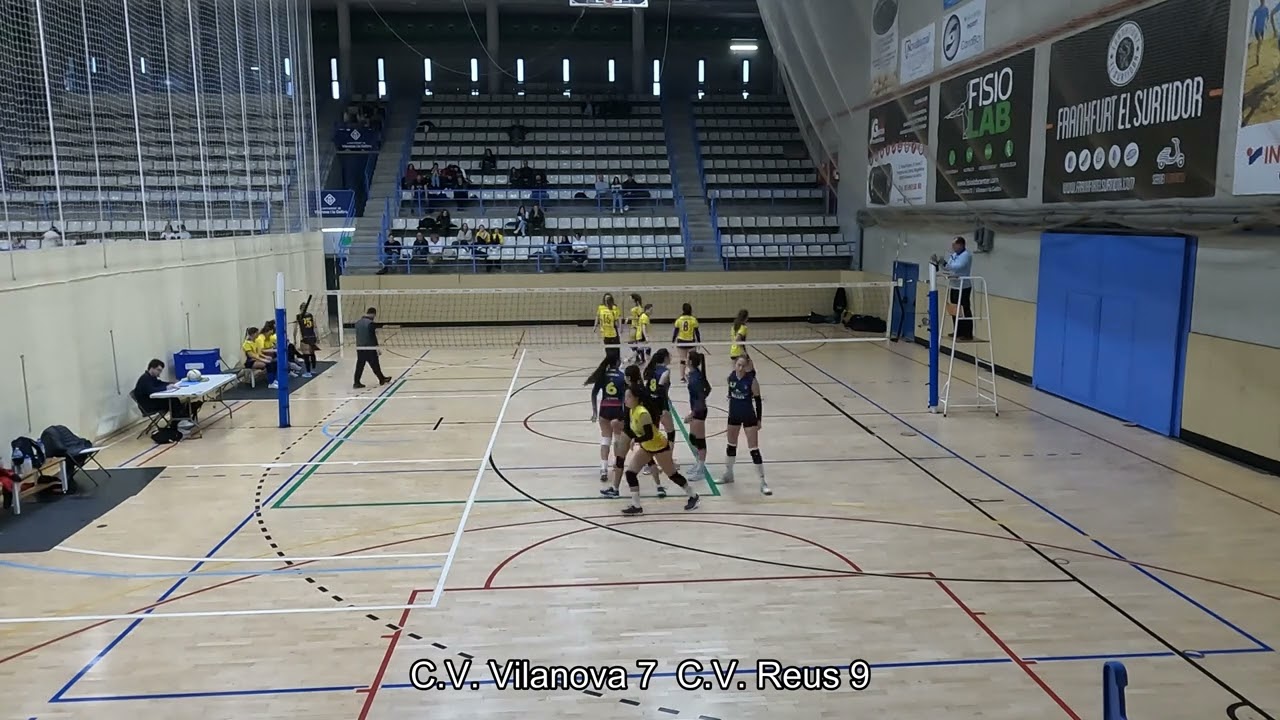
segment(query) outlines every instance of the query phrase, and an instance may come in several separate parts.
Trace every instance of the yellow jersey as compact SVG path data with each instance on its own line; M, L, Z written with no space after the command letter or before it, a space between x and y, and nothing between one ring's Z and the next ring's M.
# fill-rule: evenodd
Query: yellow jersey
M641 449L651 453L658 453L668 448L668 440L664 431L654 422L650 413L643 405L638 405L630 410L630 429L638 437L643 435L646 425L652 427L653 436L650 440L640 443Z
M748 328L746 324L742 324L736 331L731 330L731 345L729 353L730 358L737 358L745 353L745 349L744 345L748 332Z
M266 348L273 349L277 347L277 333L273 333L266 338Z
M695 317L687 315L683 315L676 319L674 324L677 331L677 341L684 342L692 342L695 338L695 332L699 326L698 320Z
M620 316L620 312L616 307L612 308L605 305L600 305L597 309L597 320L602 339L616 338L618 336L617 325Z
M268 347L266 335L258 334L253 341L256 352L260 355L263 354Z
M633 325L637 324L640 318L644 313L643 306L633 306L630 310L630 320Z
M647 338L647 329L650 324L650 319L647 313L642 312L633 320L633 339L638 342L644 342Z
M256 343L254 339L245 339L242 343L242 349L246 357L251 357L259 354Z

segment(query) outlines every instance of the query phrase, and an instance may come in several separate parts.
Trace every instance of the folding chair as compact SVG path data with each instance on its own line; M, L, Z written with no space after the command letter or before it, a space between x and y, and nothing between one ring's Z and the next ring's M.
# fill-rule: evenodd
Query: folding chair
M144 409L136 397L134 391L130 390L128 395L140 412L144 419L148 420L148 425L134 438L137 439L154 432L169 426L168 409L149 412Z

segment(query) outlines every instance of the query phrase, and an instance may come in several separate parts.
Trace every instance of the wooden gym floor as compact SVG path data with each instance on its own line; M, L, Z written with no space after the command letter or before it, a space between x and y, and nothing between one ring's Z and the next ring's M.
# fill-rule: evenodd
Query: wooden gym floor
M658 718L1098 718L1102 662L1121 659L1130 671L1129 717L1140 720L1274 717L1280 713L1280 567L1280 482L1003 380L1001 415L963 411L946 418L924 412L925 352L914 346L867 343L755 348L766 408L762 445L774 497L759 495L745 450L735 486L701 482L703 505L686 514L682 497L648 498L644 517L622 518L625 501L598 497L597 438L583 381L599 350L529 351L389 348L382 358L393 384L352 392L350 357L294 395L291 429L276 429L276 406L267 400L238 403L232 419L219 412L204 438L163 447L126 439L103 454L108 466L167 466L147 489L48 554L2 558L60 571L0 568L0 700L10 718L193 719L591 718L595 720ZM486 663L521 659L540 665L622 666L611 690L499 690ZM756 690L761 659L792 666L841 666L838 690ZM444 680L448 661L473 664L464 689L415 690L409 672L416 660L431 660ZM683 658L704 663L696 683L714 684L710 659L740 662L728 689L681 689L674 674ZM723 452L723 412L713 412L710 457L718 478ZM871 664L868 688L853 690L848 667L857 659ZM726 359L712 359L719 398ZM646 658L658 661L645 686Z

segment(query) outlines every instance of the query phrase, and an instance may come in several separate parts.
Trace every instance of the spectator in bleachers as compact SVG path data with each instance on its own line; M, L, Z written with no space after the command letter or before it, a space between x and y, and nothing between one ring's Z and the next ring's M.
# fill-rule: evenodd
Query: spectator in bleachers
M446 187L459 188L466 188L470 186L470 182L465 169L456 163L452 163L445 167L444 176Z
M589 246L581 230L575 232L572 242L569 255L574 266L581 270L586 270L589 257Z
M535 178L533 169L529 165L528 160L524 160L519 168L511 171L509 175L509 181L511 186L515 188L531 188Z
M57 247L63 245L63 235L55 225L51 225L50 229L43 233L40 244L40 248L49 247Z
M166 225L160 236L160 240L172 240L178 238L178 232L174 229L172 220L166 224Z
M475 239L474 234L467 222L463 221L456 237L455 245L464 245L469 246L473 244Z
M528 225L529 219L528 212L525 206L521 205L518 210L515 221L507 225L514 230L513 235L520 237L528 235Z
M422 180L420 174L414 165L411 163L406 167L401 186L403 190L417 190L423 188Z
M545 229L546 221L546 216L541 204L535 204L529 216L529 227L532 232L537 233Z
M440 167L438 163L433 163L430 172L429 182L432 189L441 189L443 180Z
M622 213L626 211L626 207L623 202L623 188L621 180L618 176L614 176L609 187L612 200L612 205L611 212L618 214Z
M537 203L545 202L548 198L548 194L547 190L550 186L546 175L543 171L538 171L535 176L533 184L533 190L530 194L530 198Z
M488 232L486 256L486 272L493 272L501 269L501 249L504 239L501 229L495 227Z
M480 162L480 166L481 172L488 173L496 172L497 168L497 159L492 149L486 148Z
M186 224L180 223L177 230L178 238L182 240L191 239L191 235L184 226Z
M596 198L598 202L604 200L608 197L610 185L603 174L598 174L594 186L596 194Z
M527 137L527 130L519 121L515 121L508 130L509 139L511 143L522 143Z
M547 236L543 246L537 251L530 256L538 262L538 272L544 272L549 267L555 271L559 271L560 258L559 249L553 236ZM564 247L569 248L568 240L567 236L563 238Z

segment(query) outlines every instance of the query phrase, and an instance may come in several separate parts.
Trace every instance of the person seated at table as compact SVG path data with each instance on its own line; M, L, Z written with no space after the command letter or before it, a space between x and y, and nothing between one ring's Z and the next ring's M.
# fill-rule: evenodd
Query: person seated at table
M278 385L275 378L277 366L275 359L265 354L258 344L258 339L261 334L258 327L248 327L245 332L245 336L242 342L242 349L245 355L245 367L253 371L263 371L270 380L269 389L276 389Z
M179 382L168 383L159 378L165 368L164 362L158 359L152 359L148 364L147 369L137 380L133 393L135 401L143 412L149 414L169 411L172 418L186 418L198 410L202 403L197 402L187 403L174 403L172 409L168 399L150 397L154 394L173 390L179 387Z
M273 318L264 322L260 336L262 340L262 349L265 354L278 359L278 338L276 322ZM300 354L294 344L288 343L286 351L286 356L290 374L296 377L301 374L302 366L298 361Z

